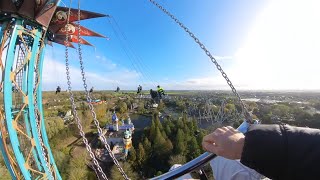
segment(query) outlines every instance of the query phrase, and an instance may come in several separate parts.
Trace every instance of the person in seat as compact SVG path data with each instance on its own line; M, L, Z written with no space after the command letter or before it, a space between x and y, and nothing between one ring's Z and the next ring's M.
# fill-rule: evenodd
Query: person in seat
M118 85L115 92L120 92L120 89Z
M142 86L140 84L137 89L137 94L141 94L142 92Z
M165 96L164 90L161 86L160 88L160 85L157 86L157 91L159 95L159 98L162 99L162 96Z
M153 103L159 103L159 95L157 91L152 91L154 90L150 89L150 94L153 101Z
M57 86L56 90L56 94L61 92L61 87L59 86Z

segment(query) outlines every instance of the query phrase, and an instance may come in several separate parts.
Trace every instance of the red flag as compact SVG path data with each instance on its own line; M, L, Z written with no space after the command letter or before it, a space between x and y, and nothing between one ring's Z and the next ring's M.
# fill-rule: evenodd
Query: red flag
M78 25L73 23L69 23L71 24L67 25L67 28L64 27L57 31L56 34L59 35L66 35L67 33L66 29L68 29L69 36L70 35L78 35ZM91 30L86 28L87 27L80 26L80 36L91 36L102 37L106 38L106 37Z
M40 10L41 5L40 5L35 19L36 19L37 23L38 22L42 25L46 27L48 27L55 12L57 7L57 2L58 4L59 0L49 0L45 3L45 5L43 1L43 5L44 4Z
M80 37L79 42L77 36L73 35L70 35L68 41L73 43L77 43L80 42L80 44L89 45L89 46L93 46L92 44ZM56 37L55 35L54 42L57 40L60 41L65 41L66 36L64 35L57 35Z
M63 25L67 24L67 22L68 12L69 8L63 7L57 7L56 11L51 21L51 24L49 25ZM87 11L81 10L80 19L81 20L94 18L101 17L105 17L106 15L101 14ZM76 21L78 21L78 9L72 9L71 7L70 12L70 16L69 21L70 23Z

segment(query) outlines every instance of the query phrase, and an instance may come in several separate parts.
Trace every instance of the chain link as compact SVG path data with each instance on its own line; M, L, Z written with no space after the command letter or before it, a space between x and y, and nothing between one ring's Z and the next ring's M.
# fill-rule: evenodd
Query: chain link
M250 114L240 96L225 72L224 72L222 68L210 52L205 46L189 29L182 23L172 14L162 6L153 0L148 0L166 14L180 26L184 31L188 33L190 37L194 39L194 40L206 54L210 59L211 61L216 67L220 72L223 77L226 81L227 83L230 87L234 95L237 97L238 101L239 102L245 117L245 120L250 123L253 123L252 118L251 114Z
M46 30L45 30L42 36L40 48L39 46L39 52L37 55L35 70L35 83L36 87L34 89L34 100L35 114L35 118L38 134L41 148L42 154L46 163L46 166L49 171L50 175L49 173L50 178L54 180L56 178L54 178L51 166L47 157L47 153L48 153L45 148L46 147L44 143L42 138L40 122L41 122L41 118L40 113L38 107L37 88L38 90L40 76L39 73L39 68L41 56L41 52L44 47L44 39L46 34Z
M92 118L93 116L94 123L96 126L97 127L100 138L108 152L109 155L112 159L117 168L124 178L124 179L128 180L129 178L124 171L120 165L118 161L112 152L112 151L109 144L108 145L107 140L103 134L103 132L100 126L95 113L93 105L89 102L92 102L92 97L91 99L90 93L87 86L84 68L82 54L82 50L80 40L81 29L80 22L81 13L80 6L80 0L78 2L78 17L77 26L78 34L77 32L78 45L78 49L80 66L83 84L86 95L86 99L88 103L89 108L91 112Z
M95 166L92 166L95 172L96 171L100 172L101 175L103 179L108 180L107 176L106 175L103 171L96 158L89 144L82 127L81 122L78 116L75 103L74 96L71 85L69 67L69 57L68 48L67 44L66 44L65 48L66 70L67 79L68 89L70 97L70 101L72 106L72 111L75 117L76 122L82 138L90 157L91 157L93 162ZM71 11L71 8L69 7L67 22L67 23L65 27L66 29L69 24L69 19ZM69 37L69 33L68 29L65 30L67 31L66 38L66 43L68 43ZM70 5L71 7L72 0L70 0ZM94 168L97 167L97 170Z

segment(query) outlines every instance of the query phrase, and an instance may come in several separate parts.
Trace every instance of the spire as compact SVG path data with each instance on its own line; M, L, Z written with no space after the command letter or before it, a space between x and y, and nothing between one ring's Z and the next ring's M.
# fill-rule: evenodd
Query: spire
M132 124L130 116L129 115L127 121L129 125Z
M113 130L115 131L119 131L119 120L115 112L114 113L112 116Z
M112 122L118 121L119 120L115 112L114 112L112 116Z

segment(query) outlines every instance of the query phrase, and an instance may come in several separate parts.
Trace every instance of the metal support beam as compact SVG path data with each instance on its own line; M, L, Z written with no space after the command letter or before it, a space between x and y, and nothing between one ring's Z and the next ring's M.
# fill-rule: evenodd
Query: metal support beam
M41 163L43 168L44 168L46 174L49 175L50 173L49 168L48 170L47 164L45 160L44 154L42 151L38 133L35 115L34 98L33 90L35 86L34 80L35 76L34 77L35 65L35 61L37 57L37 53L39 53L40 39L41 39L42 29L40 28L36 28L35 31L32 48L31 51L31 56L28 63L27 87L28 95L27 93L28 101L28 109L29 121L31 126L31 130L33 137L34 142L35 140L35 146Z
M4 137L5 137L5 134L2 134L2 132L6 132L1 129L4 128L5 128L5 122L4 116L3 116L0 111L1 116L0 117L1 124L0 139L0 147L2 155L4 159L5 164L13 180L17 179L17 177L12 164L11 165L11 161L10 161L7 153L8 153L7 149L5 148L6 144ZM0 35L0 43L1 45L4 44L6 40L4 36L6 36L6 31L8 24L7 22L6 22L2 24ZM1 51L0 55L2 55L2 50L3 52L2 45L0 51ZM3 73L1 69L0 70L1 75ZM2 59L0 56L0 60L2 61ZM2 83L3 82L1 82L0 87ZM0 63L2 63L1 61Z
M15 57L15 51L18 34L18 27L22 22L20 21L16 21L11 33L11 36L7 53L6 60L4 76L3 88L4 100L5 120L6 120L9 136L13 150L22 174L23 174L24 178L28 180L31 179L31 175L29 171L24 167L25 162L25 158L24 158L22 153L19 148L19 141L17 133L14 129L13 126L13 122L14 120L12 114L12 82L10 78L11 72L11 68L13 65L13 60Z
M5 64L3 76L4 115L5 129L8 133L10 140L12 149L15 159L15 163L19 172L26 180L37 179L62 179L56 165L50 148L48 139L45 128L45 124L43 115L42 98L42 91L41 87L43 62L44 57L45 37L45 30L40 26L36 25L30 22L18 18L10 21L10 36L6 50ZM3 140L0 144L5 161L13 179L17 179L10 162L9 153L4 150ZM2 28L2 36L4 28Z

